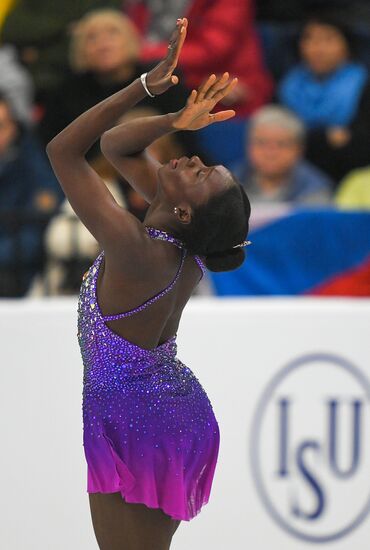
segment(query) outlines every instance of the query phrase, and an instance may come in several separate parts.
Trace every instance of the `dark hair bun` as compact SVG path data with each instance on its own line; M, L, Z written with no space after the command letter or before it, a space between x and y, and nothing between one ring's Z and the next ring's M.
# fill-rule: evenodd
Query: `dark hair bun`
M230 271L236 269L241 266L244 261L245 257L245 253L243 249L238 248L236 249L231 249L225 252L219 253L214 253L206 256L205 260L205 264L208 269L215 272Z

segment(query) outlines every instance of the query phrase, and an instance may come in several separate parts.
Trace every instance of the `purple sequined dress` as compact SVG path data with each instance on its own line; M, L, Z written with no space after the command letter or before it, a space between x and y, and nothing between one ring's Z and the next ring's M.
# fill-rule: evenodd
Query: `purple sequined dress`
M103 316L98 305L96 294L97 278L104 251L100 253L84 276L81 286L78 305L78 338L84 367L83 386L83 443L87 466L87 492L111 493L119 491L126 502L142 503L151 508L159 508L176 520L191 520L209 500L218 454L220 437L218 424L208 396L194 373L177 358L176 335L152 350L144 349L128 341L108 328L106 321L132 315L145 308L171 290L180 276L186 253L181 242L158 230L146 228L151 237L172 242L182 249L182 257L176 276L170 285L140 306L122 314ZM199 266L203 269L200 258L194 257Z

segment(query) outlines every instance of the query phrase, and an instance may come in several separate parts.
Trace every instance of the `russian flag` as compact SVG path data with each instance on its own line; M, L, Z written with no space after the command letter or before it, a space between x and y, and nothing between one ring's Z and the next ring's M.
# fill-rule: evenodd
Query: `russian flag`
M244 249L247 255L246 262L235 271L218 273L208 272L216 294L221 295L303 295L370 296L370 212L337 210L330 207L316 208L295 208L278 219L251 230L247 238L253 243Z

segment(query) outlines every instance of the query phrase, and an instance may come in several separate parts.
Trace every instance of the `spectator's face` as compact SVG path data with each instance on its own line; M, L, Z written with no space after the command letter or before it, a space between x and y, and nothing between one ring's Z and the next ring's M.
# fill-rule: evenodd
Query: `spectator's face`
M302 153L302 148L295 138L290 130L272 125L262 125L262 124L252 129L249 140L248 152L251 165L257 174L264 177L282 177L290 172L300 158Z
M5 103L0 103L0 156L4 154L15 139L17 134L17 127L12 117L8 107Z
M127 43L127 39L123 30L119 25L111 21L102 20L91 23L86 33L85 44L85 53L87 65L92 72L103 73L110 73L118 70L130 61L129 45Z
M306 26L300 41L300 49L302 58L308 65L315 74L326 74L332 72L349 58L349 50L346 40L340 32L333 26L316 23L312 23Z

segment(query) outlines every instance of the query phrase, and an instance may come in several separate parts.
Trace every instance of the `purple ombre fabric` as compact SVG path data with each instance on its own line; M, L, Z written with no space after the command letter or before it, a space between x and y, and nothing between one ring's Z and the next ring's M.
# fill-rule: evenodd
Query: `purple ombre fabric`
M142 503L152 508L160 508L174 519L188 521L198 514L202 506L208 502L218 456L220 438L219 427L209 398L194 373L177 358L176 336L151 350L143 349L110 330L105 322L113 316L103 316L96 299L96 282L104 252L101 252L86 273L81 286L78 307L78 338L84 367L83 386L83 443L87 466L87 491L105 493L120 492L126 502ZM174 280L166 289L134 310L113 317L131 315L157 300L174 285L180 274L186 252L183 248L181 264ZM152 238L164 238L153 232L148 232Z

